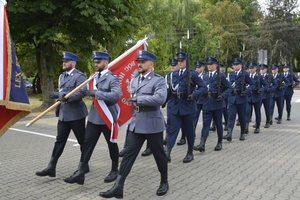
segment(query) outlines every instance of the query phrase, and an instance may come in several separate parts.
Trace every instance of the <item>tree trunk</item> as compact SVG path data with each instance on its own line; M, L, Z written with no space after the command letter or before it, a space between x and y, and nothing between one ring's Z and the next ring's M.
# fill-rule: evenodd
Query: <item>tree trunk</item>
M52 47L51 44L42 44L41 47L40 59L41 75L41 86L43 93L43 102L40 108L46 108L52 105L53 104L53 100L49 98L49 95L54 91L53 82L53 78L48 75L52 72L53 72L53 65L51 56L48 56L44 53L49 51Z

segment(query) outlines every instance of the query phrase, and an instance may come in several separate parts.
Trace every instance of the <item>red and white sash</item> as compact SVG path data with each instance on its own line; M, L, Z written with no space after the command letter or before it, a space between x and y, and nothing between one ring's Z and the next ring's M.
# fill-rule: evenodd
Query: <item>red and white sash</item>
M93 102L99 114L109 129L110 129L111 133L110 141L114 143L118 142L117 141L118 133L118 123L114 123L113 117L110 111L107 106L103 100L96 100L95 97L92 97ZM89 89L92 90L97 90L96 81L96 80L97 75L95 78L91 79L89 86ZM117 111L117 120L118 120L120 112L120 106L119 108L118 104L115 104ZM96 73L94 73L90 75L92 76Z

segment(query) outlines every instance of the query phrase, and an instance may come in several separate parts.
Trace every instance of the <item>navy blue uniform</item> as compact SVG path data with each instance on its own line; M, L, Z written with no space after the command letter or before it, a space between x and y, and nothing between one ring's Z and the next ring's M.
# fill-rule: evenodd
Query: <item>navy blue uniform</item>
M246 92L247 95L251 92L254 84L252 80L249 78L249 74L248 72L244 72L245 76L245 84L243 90L242 88L241 81L242 73L240 70L237 76L234 70L229 73L229 81L233 88L233 92L230 95L228 99L229 105L229 117L228 128L229 128L233 129L236 118L236 113L238 113L238 115L240 122L241 129L245 129L246 127L246 106L248 101L248 97L246 96L241 96L240 94L242 90ZM246 84L250 84L248 88L246 88Z
M174 101L171 110L171 125L169 131L169 135L167 141L167 146L173 147L178 134L180 127L182 130L186 134L189 147L193 148L194 144L194 129L193 125L194 115L196 108L197 108L195 99L197 99L207 91L207 87L202 79L198 77L198 73L194 70L190 70L192 75L192 80L195 84L190 85L190 92L195 100L191 101L188 101L187 98L186 69L180 77L179 72L180 70L173 72L172 77L172 81L170 86L168 90L168 100L173 97ZM196 90L196 85L199 87Z
M282 76L282 80L284 83L283 88L284 90L279 90L281 84L282 86L282 83L280 83L280 74L278 73L274 75L273 73L272 78L276 85L277 86L271 99L270 106L270 116L273 116L274 111L275 103L276 102L278 110L279 118L283 117L282 116L283 110L283 105L284 91L285 90L287 89L289 84L290 84L289 80L284 76Z
M265 128L268 128L270 124L269 125L270 119L270 101L275 90L277 86L274 80L271 77L271 83L269 85L270 90L267 91L268 88L265 89L263 93L262 91L262 103L264 106L265 113L266 117L266 123ZM266 73L266 74L263 75L262 73L261 77L266 81L268 81L268 76L270 75Z
M251 77L254 84L251 96L248 99L248 103L250 107L250 111L252 110L252 105L254 108L254 109L256 117L256 124L259 125L261 121L261 109L262 99L262 95L263 94L259 93L258 86L258 74L255 73L250 76L250 79ZM260 77L260 89L262 93L266 91L269 87L269 84L264 79L261 75ZM250 120L250 114L249 112L248 119L248 123Z
M293 81L295 81L295 82L294 86L293 86L292 81L291 74L290 72L286 73L288 74L284 73L283 76L288 79L291 83L289 86L289 87L286 88L284 92L284 99L286 102L286 110L288 114L289 115L291 111L291 101L294 91L293 87L294 87L295 87L299 84L299 80L298 79L295 75L294 73L293 76ZM283 105L284 107L284 102Z
M212 77L213 78L208 78L209 82L207 82L208 87L208 91L209 92L204 95L205 97L203 107L203 126L201 134L201 137L205 138L206 140L207 136L208 138L211 121L213 119L217 127L217 133L219 138L222 138L223 136L222 115L223 109L226 105L224 100L219 101L218 102L216 98L217 96L217 73L216 71ZM223 99L227 99L229 96L232 90L232 88L230 84L226 79L226 77L224 73L220 73L221 79L221 94L223 97Z

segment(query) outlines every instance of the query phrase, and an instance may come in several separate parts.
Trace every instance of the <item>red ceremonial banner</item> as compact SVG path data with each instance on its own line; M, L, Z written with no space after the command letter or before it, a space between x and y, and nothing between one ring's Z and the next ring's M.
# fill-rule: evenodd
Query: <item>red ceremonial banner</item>
M137 69L138 65L136 60L138 56L137 55L137 51L140 50L146 50L146 39L140 41L133 47L109 64L109 70L113 73L118 76L121 89L121 97L118 103L118 104L120 108L120 115L118 120L119 128L120 129L124 128L130 121L132 117L132 104L131 102L127 102L126 99L130 98L130 83L132 79L132 76L135 70Z

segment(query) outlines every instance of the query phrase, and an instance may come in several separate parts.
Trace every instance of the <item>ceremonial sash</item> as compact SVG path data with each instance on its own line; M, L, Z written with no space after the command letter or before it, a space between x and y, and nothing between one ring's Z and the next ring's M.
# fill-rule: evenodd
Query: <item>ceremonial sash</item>
M103 100L96 100L95 97L92 97L93 102L100 116L110 130L111 132L110 142L116 143L117 142L118 132L118 123L114 123L112 114ZM90 81L89 88L91 90L97 90L96 81L96 79L95 78ZM113 105L116 107L117 111L117 120L118 120L120 112L120 108L118 105L118 104ZM92 77L95 73L91 75Z

